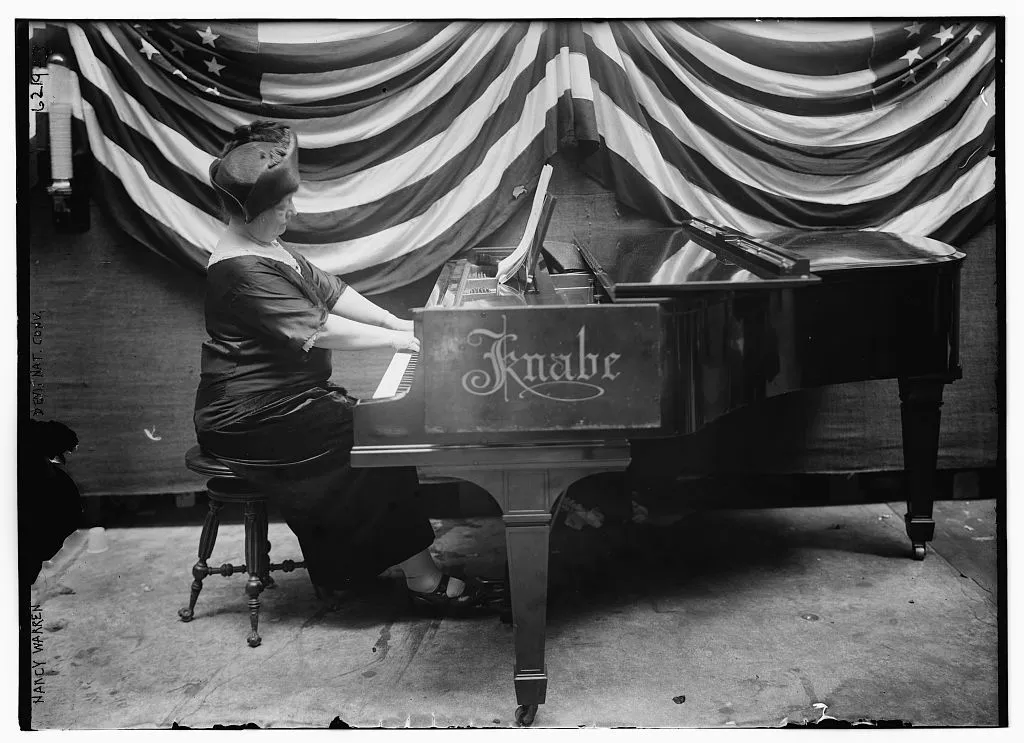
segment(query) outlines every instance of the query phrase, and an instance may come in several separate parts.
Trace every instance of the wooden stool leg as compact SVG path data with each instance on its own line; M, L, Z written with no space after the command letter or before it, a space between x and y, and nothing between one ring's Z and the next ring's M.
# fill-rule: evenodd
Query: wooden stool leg
M260 578L264 560L266 556L266 532L260 530L259 503L252 501L246 501L244 509L244 520L246 560L249 577L244 591L248 597L251 630L247 640L249 646L255 648L261 644L261 638L258 632L260 601L259 595L263 589L263 584Z
M210 572L207 562L213 551L218 532L220 515L221 503L211 498L209 502L209 510L205 519L201 535L197 562L192 569L193 579L188 607L180 609L178 613L181 620L187 622L193 619L195 606L203 585L203 581Z
M263 541L266 546L262 570L260 575L264 590L276 587L276 583L271 575L270 568L271 563L270 556L271 544L268 538L269 523L266 502L261 502L258 506L258 512L260 520L260 524L259 528Z

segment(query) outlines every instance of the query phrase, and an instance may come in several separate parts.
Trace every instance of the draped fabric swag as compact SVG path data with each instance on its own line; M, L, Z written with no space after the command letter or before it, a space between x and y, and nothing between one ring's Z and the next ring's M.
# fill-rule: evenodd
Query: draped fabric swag
M907 21L354 22L63 22L71 67L77 73L76 130L94 157L94 195L118 225L146 246L184 265L202 269L221 229L219 211L206 170L234 126L259 118L284 120L298 132L303 183L295 202L300 214L284 237L316 263L370 293L388 291L427 275L452 256L483 239L510 218L550 157L563 146L587 152L611 191L641 213L671 224L695 215L763 236L787 227L881 229L961 241L996 207L996 26L962 19Z

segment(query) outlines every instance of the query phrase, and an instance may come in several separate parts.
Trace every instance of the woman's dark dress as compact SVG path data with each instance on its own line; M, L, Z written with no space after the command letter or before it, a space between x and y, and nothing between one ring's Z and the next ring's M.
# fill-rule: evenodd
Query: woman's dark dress
M271 496L298 539L311 580L319 586L341 588L349 578L371 577L430 546L434 533L418 502L415 468L358 469L350 466L350 452L353 445L353 399L329 383L332 351L311 345L346 286L339 278L321 271L291 249L302 275L283 262L256 255L234 256L215 263L208 268L205 314L209 339L203 344L201 382L197 393L194 418L199 444L212 455L225 458L231 468Z

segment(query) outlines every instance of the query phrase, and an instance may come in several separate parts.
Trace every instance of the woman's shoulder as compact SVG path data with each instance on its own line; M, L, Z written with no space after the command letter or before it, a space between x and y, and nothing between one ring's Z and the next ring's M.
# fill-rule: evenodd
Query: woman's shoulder
M254 278L268 271L274 271L274 261L268 257L251 254L240 254L221 257L214 256L207 268L207 279L221 282L234 283Z
M334 276L319 267L297 249L283 243L279 243L297 262L300 268L300 272L303 277L315 282L324 280L323 277L330 276Z
M313 264L296 248L279 240L278 245L286 251L290 255L301 265L307 265L312 266Z
M281 273L270 259L259 256L251 256L245 255L226 258L211 265L207 268L206 289L208 298L216 297L233 298L243 294L250 294L264 296L270 293L287 293L291 291L290 283L283 279Z

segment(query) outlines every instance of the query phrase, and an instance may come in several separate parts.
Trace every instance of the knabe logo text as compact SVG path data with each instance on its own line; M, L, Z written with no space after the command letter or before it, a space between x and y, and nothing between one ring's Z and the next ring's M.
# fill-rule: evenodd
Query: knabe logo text
M507 317L503 314L501 333L478 327L467 334L467 343L472 346L482 346L490 339L489 349L482 354L484 361L489 362L490 368L474 368L462 376L462 386L469 393L481 396L490 396L500 391L508 402L510 383L520 399L530 394L547 400L562 402L575 402L593 399L604 395L605 389L596 381L613 380L620 375L611 368L621 357L616 352L601 356L586 351L586 326L581 326L576 336L578 345L569 353L517 353L513 345L519 336L507 333Z

